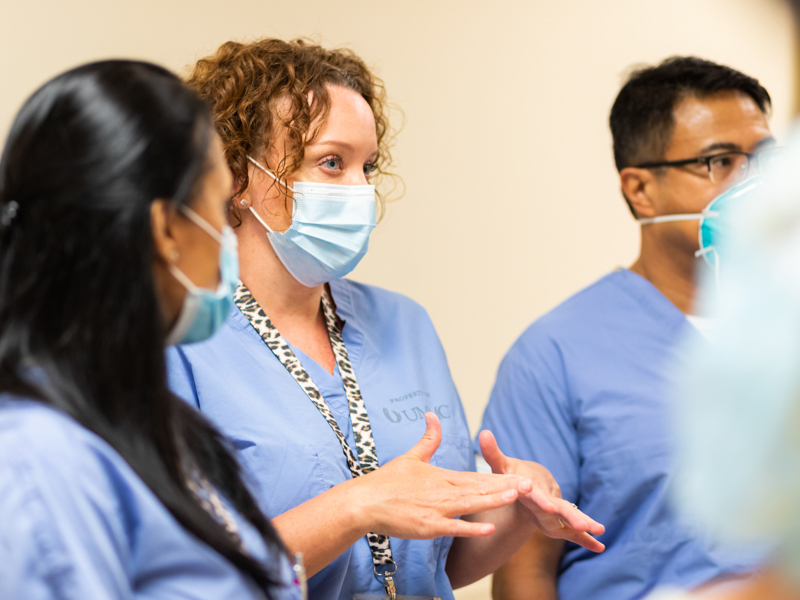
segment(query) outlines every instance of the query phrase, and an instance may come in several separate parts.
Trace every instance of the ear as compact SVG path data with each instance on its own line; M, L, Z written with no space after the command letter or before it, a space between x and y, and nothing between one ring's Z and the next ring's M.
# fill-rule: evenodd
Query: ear
M156 256L165 263L173 263L179 258L178 248L178 244L173 234L173 222L176 217L176 212L169 201L161 199L155 199L151 205L151 228Z
M619 172L620 179L621 191L630 204L634 212L638 217L643 218L655 216L655 209L650 194L653 189L653 184L655 181L655 177L651 170L632 167L628 167Z

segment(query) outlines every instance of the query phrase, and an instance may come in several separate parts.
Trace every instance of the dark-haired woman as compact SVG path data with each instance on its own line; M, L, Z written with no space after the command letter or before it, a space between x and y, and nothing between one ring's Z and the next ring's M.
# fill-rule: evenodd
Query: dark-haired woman
M214 428L167 389L164 343L198 341L212 335L230 309L232 285L237 279L236 240L226 223L225 205L233 183L205 105L170 72L145 62L107 61L76 68L46 83L25 103L13 124L0 164L0 598L50 599L161 598L227 599L300 597L282 543L242 482L236 463Z

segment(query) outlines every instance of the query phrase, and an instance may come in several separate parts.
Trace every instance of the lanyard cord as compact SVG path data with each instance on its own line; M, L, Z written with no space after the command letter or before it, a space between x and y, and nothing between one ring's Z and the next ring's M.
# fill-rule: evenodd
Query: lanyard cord
M223 527L228 535L243 551L247 551L242 540L237 523L231 512L225 506L218 492L205 476L196 469L192 469L186 480L187 486L200 503L201 507L219 524Z
M241 281L234 292L234 301L264 342L295 380L328 423L339 441L353 479L369 473L379 467L373 434L364 401L340 331L337 324L335 312L327 292L323 292L321 303L331 344L342 379L348 403L358 458L350 447L324 398L311 378L292 351L288 343L281 335L245 285ZM389 537L369 532L367 537L373 560L373 568L376 575L385 579L384 584L388 591L390 586L394 590L392 576L396 570L396 564L393 560ZM382 574L378 567L389 565Z

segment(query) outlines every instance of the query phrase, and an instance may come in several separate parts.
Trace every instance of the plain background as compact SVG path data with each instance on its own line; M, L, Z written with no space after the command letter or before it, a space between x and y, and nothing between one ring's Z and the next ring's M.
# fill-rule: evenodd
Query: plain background
M372 237L370 251L351 278L405 293L427 308L442 339L474 433L477 429L502 356L527 325L564 299L616 267L630 265L638 251L638 231L619 194L607 123L609 108L632 65L655 62L674 54L693 54L727 64L759 78L774 97L773 130L780 136L788 129L795 67L792 62L793 33L788 9L776 0L545 0L479 2L472 0L411 1L313 0L273 1L141 0L134 3L93 0L0 0L0 60L3 83L0 99L0 135L3 139L20 104L37 86L64 69L96 58L129 57L151 60L180 71L228 39L310 36L326 46L351 46L384 80L391 100L404 113L394 112L394 125L404 124L394 151L395 171L405 180L405 197L393 203ZM488 579L457 593L461 600L488 597Z

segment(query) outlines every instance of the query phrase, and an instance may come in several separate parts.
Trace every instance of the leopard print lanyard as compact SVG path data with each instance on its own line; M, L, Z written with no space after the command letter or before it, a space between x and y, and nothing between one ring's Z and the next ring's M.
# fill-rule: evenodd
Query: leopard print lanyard
M359 477L375 470L379 466L375 444L367 411L337 321L335 312L327 292L323 291L321 302L331 344L342 379L348 403L358 458L349 445L324 398L311 378L292 351L288 343L281 335L245 285L241 281L234 293L234 301L254 329L276 357L294 378L330 426L340 443L353 478ZM392 600L395 596L395 589L392 576L398 567L393 559L389 537L369 532L367 537L373 560L373 569L376 576L383 578L387 594Z
M226 508L214 486L197 469L193 469L186 479L187 486L200 503L201 507L219 524L223 527L228 535L237 546L246 551L237 523L231 512Z

